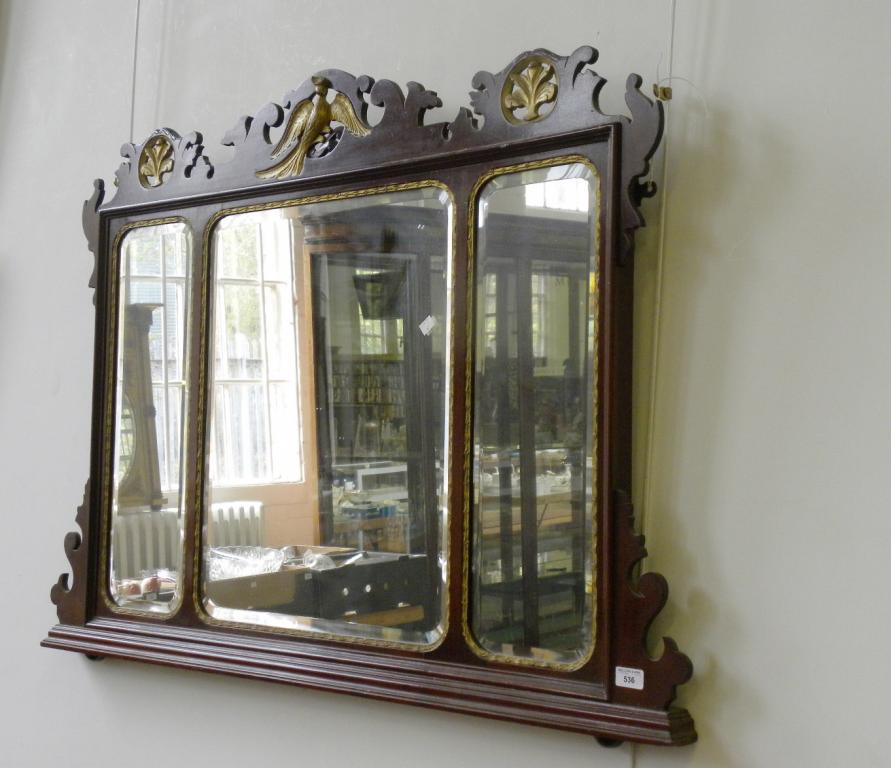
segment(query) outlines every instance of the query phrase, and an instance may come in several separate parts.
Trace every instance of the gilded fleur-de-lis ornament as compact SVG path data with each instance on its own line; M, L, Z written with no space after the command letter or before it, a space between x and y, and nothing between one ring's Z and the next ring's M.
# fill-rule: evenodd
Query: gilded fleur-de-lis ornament
M547 61L531 61L517 71L510 73L502 97L502 108L506 117L513 122L530 122L538 120L545 116L540 111L543 106L554 101L557 94L556 74L553 66ZM522 116L515 113L519 110L523 110Z
M333 130L331 123L336 121L355 136L366 136L370 131L356 113L348 97L339 91L330 103L326 97L332 84L326 78L312 77L316 92L311 97L294 106L282 136L272 152L272 159L277 158L288 150L284 157L270 168L257 172L257 176L264 178L285 178L301 174L306 156L311 153L315 145L327 142Z
M145 144L140 156L138 166L138 172L140 183L145 187L149 188L159 186L163 183L165 175L173 170L173 148L169 140L163 136L157 136Z

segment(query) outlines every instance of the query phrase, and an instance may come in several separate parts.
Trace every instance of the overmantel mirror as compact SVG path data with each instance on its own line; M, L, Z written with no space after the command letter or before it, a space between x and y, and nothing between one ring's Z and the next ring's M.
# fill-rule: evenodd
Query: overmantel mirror
M72 568L51 591L60 622L42 643L49 647L271 680L590 734L604 742L690 743L696 736L689 714L671 703L693 667L669 638L657 659L647 652L647 630L668 596L663 577L636 572L645 550L633 527L630 488L633 244L641 199L656 192L646 177L663 128L662 104L644 97L636 74L627 79L628 116L605 116L597 104L604 81L591 68L597 52L584 46L566 58L541 50L523 53L497 74L476 73L470 103L449 123L428 119L440 102L432 90L323 70L225 135L231 159L212 164L198 135L158 129L141 144L126 144L110 201L100 180L84 208L84 226L95 261L96 328L91 473L74 532L64 542Z

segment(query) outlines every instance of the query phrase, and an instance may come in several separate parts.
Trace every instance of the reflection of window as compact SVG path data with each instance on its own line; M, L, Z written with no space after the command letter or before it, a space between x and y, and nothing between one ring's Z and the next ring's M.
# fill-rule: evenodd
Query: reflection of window
M547 340L547 315L548 307L547 274L532 274L530 290L531 296L531 309L530 316L532 335L532 350L534 358L542 361L546 358ZM497 325L498 321L497 286L497 273L484 274L483 319L484 347L488 357L495 357L497 353ZM502 313L506 318L509 308L502 308Z
M589 181L584 178L568 178L528 184L524 187L526 206L532 207L579 212L587 212L589 207Z
M384 354L386 350L384 320L367 319L363 316L358 304L355 306L359 312L359 327L360 349L362 354Z
M182 422L185 385L184 374L185 326L184 305L186 301L188 260L187 245L182 233L167 231L162 234L155 227L133 230L127 237L123 261L123 301L128 304L155 304L149 335L149 352L161 487L164 492L179 490ZM127 442L126 428L122 425L125 430L120 439Z
M403 341L403 322L401 318L387 320L369 318L365 317L360 303L356 303L356 308L358 313L359 329L360 352L364 355L373 355L396 354L401 352ZM361 276L381 275L381 270L356 268L353 274Z
M531 313L532 335L532 353L536 361L544 361L546 357L547 341L547 291L545 274L532 274L531 279Z
M216 242L214 411L210 475L216 484L291 482L302 480L301 438L297 402L296 342L293 303L290 223L283 219L267 219L262 223L249 220L234 226L221 225Z
M488 357L495 357L497 353L496 344L497 322L496 316L497 304L497 276L493 273L489 273L484 276L484 346Z

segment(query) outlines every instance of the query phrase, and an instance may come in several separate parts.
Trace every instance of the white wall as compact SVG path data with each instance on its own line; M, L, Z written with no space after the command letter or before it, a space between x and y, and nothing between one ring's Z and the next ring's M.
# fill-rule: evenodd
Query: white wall
M282 687L111 661L96 664L37 646L54 617L47 590L67 564L61 551L88 469L93 309L86 283L91 266L80 229L80 207L96 174L110 180L129 131L136 3L119 1L61 2L14 0L0 3L0 463L4 492L0 766L118 766L283 764L465 766L877 766L889 764L890 602L884 580L891 533L891 353L891 261L887 199L891 10L884 0L837 3L820 1L677 2L674 73L675 99L669 104L667 185L648 209L651 227L640 240L637 377L637 499L648 502L644 522L655 567L670 577L672 601L656 629L672 633L696 663L696 678L680 695L695 717L702 740L693 748L602 750L588 738ZM670 1L454 2L169 2L142 0L134 110L136 139L158 125L204 131L209 153L235 118L281 96L315 69L332 66L437 88L453 116L478 68L497 70L519 51L542 45L564 54L587 42L602 52L601 72L615 84L603 101L618 109L626 72L639 70L648 84L669 70ZM658 355L652 332L660 253L663 260ZM658 360L653 420L648 406L653 357Z

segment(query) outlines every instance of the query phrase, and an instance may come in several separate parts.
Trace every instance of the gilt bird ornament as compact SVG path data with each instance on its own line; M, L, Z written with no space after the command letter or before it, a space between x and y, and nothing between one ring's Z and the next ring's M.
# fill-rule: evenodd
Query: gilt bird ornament
M295 105L282 135L272 152L272 158L276 159L288 150L284 157L273 166L257 173L258 177L279 179L300 175L305 159L315 145L327 142L332 130L331 122L341 123L351 134L359 137L366 136L370 131L356 113L348 97L338 92L331 103L326 97L332 84L325 78L315 76L311 79L315 87L313 96Z

